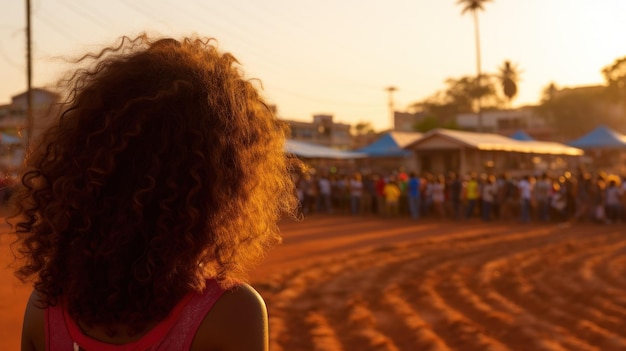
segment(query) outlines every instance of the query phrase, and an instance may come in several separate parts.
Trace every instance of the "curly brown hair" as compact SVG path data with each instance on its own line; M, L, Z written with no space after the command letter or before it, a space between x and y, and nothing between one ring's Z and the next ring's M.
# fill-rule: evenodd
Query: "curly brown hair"
M32 281L45 306L53 305L63 298L72 317L87 325L112 325L120 320L139 331L149 323L164 318L179 299L191 291L202 291L206 278L216 278L225 285L244 279L248 270L262 258L269 248L280 240L277 223L281 215L294 212L296 203L287 160L283 150L286 128L275 116L250 80L244 79L234 56L219 51L214 40L192 36L179 41L171 38L153 39L141 35L133 39L124 36L118 44L78 59L75 63L86 64L66 80L67 97L54 124L48 129L27 158L20 188L14 199L16 216L13 225L21 264L15 274L24 281Z

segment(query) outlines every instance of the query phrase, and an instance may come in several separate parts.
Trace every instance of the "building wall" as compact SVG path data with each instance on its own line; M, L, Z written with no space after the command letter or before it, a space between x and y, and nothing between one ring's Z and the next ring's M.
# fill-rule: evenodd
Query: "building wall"
M518 109L510 110L488 111L483 111L482 116L482 131L506 135L511 135L516 131L521 129L526 130L541 130L546 128L545 120L536 114L533 107L525 107ZM474 131L478 130L478 115L474 113L457 114L456 122L461 129Z
M27 93L24 92L12 97L11 104L0 106L0 131L11 136L20 136L25 143L29 140L27 133L28 132L27 103ZM35 88L32 91L33 125L33 134L31 140L34 143L44 130L47 129L56 114L55 110L59 97L56 93L43 89ZM21 144L3 144L0 140L0 172L13 173L22 165L25 153L25 145Z
M56 93L43 89L36 88L32 90L33 124L33 133L32 140L36 140L43 131L47 129L56 114L54 109L59 97ZM20 131L24 136L27 131L27 116L26 112L27 106L27 97L26 92L13 96L11 106L12 112L0 120L0 127L7 128L13 127Z
M406 112L394 111L394 123L393 130L396 131L415 132L414 126L423 120L426 115L424 112L418 112L414 113Z
M313 122L292 121L286 120L290 128L290 138L294 140L308 142L329 147L345 150L351 149L353 143L350 131L351 125L340 123L334 123L332 115L323 115L313 115Z

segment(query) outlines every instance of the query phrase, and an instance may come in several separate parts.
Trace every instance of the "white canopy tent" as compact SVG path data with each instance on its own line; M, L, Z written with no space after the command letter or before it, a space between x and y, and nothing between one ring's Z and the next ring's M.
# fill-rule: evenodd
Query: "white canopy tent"
M344 151L305 142L292 140L287 140L285 147L285 151L298 157L310 159L354 159L367 157L366 153L362 153L350 151Z

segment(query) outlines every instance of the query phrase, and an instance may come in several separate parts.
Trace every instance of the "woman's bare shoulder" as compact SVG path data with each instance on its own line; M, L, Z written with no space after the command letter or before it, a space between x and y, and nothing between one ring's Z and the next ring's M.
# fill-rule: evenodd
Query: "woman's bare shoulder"
M268 334L268 321L266 305L257 291L248 284L242 284L224 293L204 319L197 332L190 351L197 351L210 349L252 351L265 351L269 349Z
M21 341L21 351L45 351L45 310L41 308L40 297L36 291L33 291L30 296L26 308L23 321Z

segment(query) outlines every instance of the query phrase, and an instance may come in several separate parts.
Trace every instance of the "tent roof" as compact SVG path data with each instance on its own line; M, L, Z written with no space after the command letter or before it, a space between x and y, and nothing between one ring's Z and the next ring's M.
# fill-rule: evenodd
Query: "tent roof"
M310 143L292 140L287 140L285 144L285 151L288 153L293 154L299 157L306 158L336 159L353 159L366 157L366 155L361 153L349 151L344 151Z
M377 140L371 144L357 150L355 151L364 153L371 157L403 157L410 156L411 152L403 148L422 137L422 133L410 132L388 132L383 135Z
M626 136L610 129L605 126L600 126L592 131L576 140L569 142L568 145L583 149L606 148L626 148Z
M526 153L567 155L583 155L583 150L554 142L534 141L522 141L496 134L488 133L480 133L443 129L436 129L427 133L420 139L410 145L410 148L419 149L421 145L436 137L447 139L452 142L461 146L482 150L500 151Z
M524 131L523 130L519 130L514 133L514 134L510 136L510 138L521 141L533 141L534 139Z

